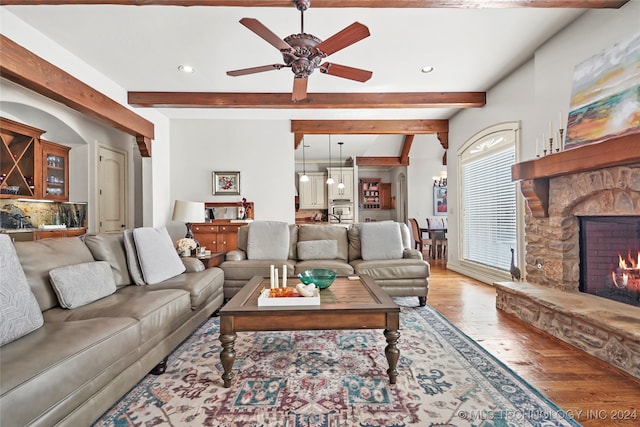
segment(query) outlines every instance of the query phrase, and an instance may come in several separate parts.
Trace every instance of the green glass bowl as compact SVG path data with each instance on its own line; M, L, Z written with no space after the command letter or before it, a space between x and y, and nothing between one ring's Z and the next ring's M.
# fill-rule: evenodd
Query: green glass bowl
M324 289L329 287L334 281L338 274L335 271L327 269L310 269L302 272L297 275L301 282L305 284L315 283L316 288L320 289Z

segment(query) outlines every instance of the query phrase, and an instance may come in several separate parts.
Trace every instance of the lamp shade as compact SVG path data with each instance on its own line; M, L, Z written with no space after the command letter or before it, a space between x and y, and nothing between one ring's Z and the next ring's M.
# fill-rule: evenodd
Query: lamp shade
M204 202L197 202L176 200L174 206L172 220L186 223L203 222L205 218L204 209Z

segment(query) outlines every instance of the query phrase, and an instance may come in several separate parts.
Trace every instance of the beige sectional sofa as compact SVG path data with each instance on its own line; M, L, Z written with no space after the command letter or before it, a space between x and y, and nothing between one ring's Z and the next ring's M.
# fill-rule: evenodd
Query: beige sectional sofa
M180 259L171 258L171 264L185 271L163 279L158 274L164 267L154 264L166 255L156 253L157 245L146 241L151 257L145 260L139 258L141 249L135 234L125 233L88 234L84 239L64 238L12 243L7 235L0 234L0 289L2 321L0 356L0 426L88 426L155 367L161 367L168 354L204 321L221 307L223 300L223 271L218 268L205 269L201 262L194 258ZM153 273L145 274L145 269L153 269Z
M270 264L280 268L286 264L289 276L311 268L330 268L340 275L367 274L391 296L417 296L421 305L425 305L429 287L429 264L424 260L420 252L411 248L410 232L405 223L389 222L355 224L348 228L338 226L316 225L288 225L281 223L265 221L256 221L238 229L238 249L227 253L225 261L219 266L224 272L225 283L224 287L225 299L231 298L254 275L269 276Z

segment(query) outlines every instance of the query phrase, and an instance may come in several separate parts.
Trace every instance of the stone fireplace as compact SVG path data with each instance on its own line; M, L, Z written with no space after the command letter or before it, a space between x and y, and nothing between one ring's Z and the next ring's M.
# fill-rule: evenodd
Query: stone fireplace
M565 151L513 166L513 178L521 181L521 187L529 208L525 219L526 249L525 282L497 282L497 307L555 336L640 378L640 307L580 291L587 283L581 283L581 267L585 262L581 257L581 231L586 219L623 218L628 219L628 234L637 232L640 221L640 135L637 134ZM634 233L630 248L625 242L622 255L626 258L627 252L635 250L635 262L638 263L638 237ZM597 266L598 272L606 267L606 275L611 275L611 256L607 255L603 262L607 267ZM595 270L587 271L583 269L582 275L591 278L596 274ZM621 270L613 268L621 285ZM588 256L584 247L582 257Z

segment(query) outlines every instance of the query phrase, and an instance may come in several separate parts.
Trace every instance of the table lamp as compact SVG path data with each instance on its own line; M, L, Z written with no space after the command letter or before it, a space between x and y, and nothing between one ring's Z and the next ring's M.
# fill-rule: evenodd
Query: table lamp
M174 206L172 220L184 222L186 226L187 230L185 238L190 238L195 240L192 231L192 222L204 222L204 202L197 202L176 200ZM197 240L195 244L198 244Z

